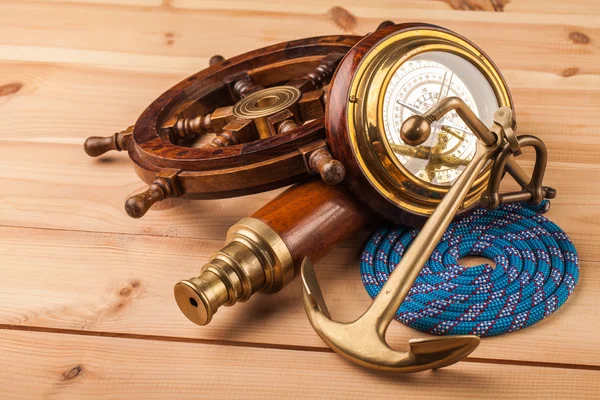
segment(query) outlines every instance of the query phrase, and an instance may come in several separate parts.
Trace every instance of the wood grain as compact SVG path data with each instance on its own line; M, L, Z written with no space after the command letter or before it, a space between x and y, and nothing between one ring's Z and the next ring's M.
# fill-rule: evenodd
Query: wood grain
M4 189L0 196L0 225L152 235L221 239L232 224L255 211L273 197L272 192L235 199L208 201L194 201L174 199L155 206L141 220L134 220L126 215L123 206L126 198L144 186L135 175L126 157L119 154L101 161L88 158L79 146L54 144L36 144L40 152L28 152L29 144L20 142L6 141L0 147L0 177L4 182ZM600 166L592 163L580 164L553 161L552 152L545 183L559 190L559 195L553 202L553 208L549 215L574 239L583 260L600 260L600 214L598 210L600 186L596 184ZM360 246L360 241L354 241L353 246ZM56 159L63 160L61 164L56 163Z
M509 14L523 13L546 14L600 14L600 8L595 0L580 0L575 3L566 3L560 0L435 0L431 1L411 0L380 0L367 9L362 0L344 0L344 6L356 12L368 13L370 9L389 8L419 10L431 12L443 12L451 10L468 10L478 8L482 11L492 11L493 5L497 5L495 10ZM223 10L245 10L249 8L247 0L230 0L226 3L215 1L179 0L60 0L65 3L102 5L158 7L176 10L212 9ZM272 11L318 13L336 6L332 1L309 0L291 3L284 0L269 1L259 0L251 3L258 9L267 9ZM36 0L37 2L55 3L59 0Z
M291 5L286 2L233 3L234 7L227 7L228 2L184 2L180 8L173 0L157 5L132 5L27 1L12 0L0 3L0 34L3 38L0 59L22 59L30 54L28 61L35 61L34 53L39 54L38 61L51 59L60 62L86 63L93 60L106 66L114 56L117 66L130 68L136 66L130 56L139 55L138 69L169 70L156 56L181 57L184 64L194 57L204 57L207 66L208 58L227 49L226 57L271 44L302 37L338 33L365 33L373 30L385 18L397 22L424 21L445 26L466 36L488 51L500 68L525 69L533 71L557 72L576 67L582 74L597 73L600 66L597 62L600 52L594 41L598 36L600 23L597 17L586 10L583 2L579 14L569 14L568 19L559 14L533 13L500 13L455 11L447 6L441 9L437 1L401 3L387 2L366 7L356 4L342 8L356 20L350 28L337 20L331 9L340 5L328 1ZM22 15L27 15L27 24L20 23ZM73 53L73 49L82 49L84 54ZM205 34L197 34L199 25ZM94 12L94 18L87 18L90 12Z
M300 281L296 280L282 291L274 295L258 294L246 303L240 303L231 308L221 307L209 326L199 327L187 321L177 308L172 294L173 286L178 280L196 274L212 253L220 248L222 241L103 233L60 231L44 229L0 228L0 250L5 270L0 286L0 324L136 335L163 336L187 340L273 344L295 348L326 348L307 321L300 295ZM600 366L600 338L596 333L600 318L597 312L600 296L600 262L584 262L579 286L563 308L549 318L525 330L485 340L472 356L478 358ZM323 259L316 267L328 306L333 315L343 321L350 321L359 316L370 304L370 300L360 281L356 247L341 247ZM426 335L393 322L387 338L398 347L406 346L407 339Z
M342 185L330 185L317 178L308 182L289 188L250 216L261 220L278 234L286 245L292 258L298 275L303 261L306 257L314 262L318 262L347 237L354 236L373 217L372 213L351 196Z
M0 97L0 115L4 124L0 134L0 140L22 141L38 143L60 143L81 145L87 136L104 136L123 129L135 122L141 111L160 94L183 78L185 74L173 73L168 74L152 72L136 73L128 71L102 69L95 66L84 66L7 62L0 64L0 87L4 87L5 95ZM575 163L595 163L595 155L600 149L600 127L596 122L597 110L600 106L600 75L580 75L566 78L554 74L512 70L503 70L515 100L520 132L535 134L543 138L549 148L551 161L563 161ZM76 106L78 113L71 112Z
M0 370L1 398L241 398L351 398L403 396L410 398L596 398L599 388L600 328L600 187L598 183L600 142L600 4L594 0L438 0L306 1L87 0L0 0L0 145ZM189 323L177 309L171 293L174 282L195 274L212 252L220 248L229 226L262 206L279 191L220 201L170 200L152 208L142 220L131 220L122 209L125 199L143 187L124 153L97 160L89 159L82 151L83 140L90 135L107 136L130 125L157 96L190 74L206 67L215 53L227 57L287 40L327 34L366 34L386 18L398 22L423 21L441 25L465 35L483 48L502 70L515 100L520 132L541 136L548 146L551 159L545 182L559 191L548 216L567 231L583 259L579 286L563 308L539 324L509 335L486 339L468 361L440 371L401 377L382 376L351 366L329 351L310 326L302 309L299 281L275 295L258 295L247 303L219 310L210 326L201 328ZM336 318L348 321L358 316L370 301L359 280L357 255L367 232L363 231L328 255L316 266L329 307ZM394 322L388 337L397 348L421 334Z
M234 399L242 397L248 399L304 399L309 398L360 399L367 397L381 397L437 399L486 399L492 393L501 393L493 397L506 399L557 398L594 399L600 386L597 372L591 371L512 365L495 365L472 362L464 362L451 368L411 375L397 376L371 372L347 363L335 354L285 350L141 340L25 332L0 332L0 365L5 366L0 372L5 398L14 399L48 398L77 399L92 397L96 399L161 399L177 397L183 399Z

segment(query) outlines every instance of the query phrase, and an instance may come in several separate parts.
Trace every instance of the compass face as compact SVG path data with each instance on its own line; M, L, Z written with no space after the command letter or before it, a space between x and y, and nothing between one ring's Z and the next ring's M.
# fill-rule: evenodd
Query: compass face
M393 75L385 91L383 107L383 121L386 138L394 155L407 171L420 180L434 185L449 186L458 178L475 153L477 139L458 115L453 111L445 115L443 119L432 124L431 135L422 145L413 147L405 144L400 137L399 131L403 122L412 115L424 113L442 99L448 97L460 97L488 127L493 121L493 113L499 105L491 86L480 71L468 61L452 53L433 51L419 54L400 65Z

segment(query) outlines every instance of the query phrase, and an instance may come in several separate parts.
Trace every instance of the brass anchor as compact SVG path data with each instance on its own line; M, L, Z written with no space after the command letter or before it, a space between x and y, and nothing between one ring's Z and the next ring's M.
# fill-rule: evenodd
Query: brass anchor
M444 99L422 115L414 115L406 120L401 127L401 136L404 142L415 146L424 143L431 131L431 123L440 120L446 113L455 110L479 140L472 160L444 197L412 243L367 311L355 321L348 323L332 321L310 260L305 259L301 269L304 305L310 322L317 333L331 348L346 359L363 366L378 370L408 373L444 367L456 363L474 351L480 342L479 337L472 335L410 339L408 353L392 349L385 340L385 333L394 316L444 232L454 217L470 188L487 161L495 157L506 143L509 147L511 143L505 136L504 130L488 129L458 97ZM511 157L508 170L522 178L524 173ZM495 116L506 115L507 109L500 108ZM507 161L506 157L502 157L503 166Z

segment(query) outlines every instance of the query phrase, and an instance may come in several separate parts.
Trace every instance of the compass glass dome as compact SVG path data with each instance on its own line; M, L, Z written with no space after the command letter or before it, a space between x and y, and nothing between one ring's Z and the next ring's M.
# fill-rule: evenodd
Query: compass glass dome
M449 113L441 120L432 124L431 136L421 145L414 147L406 145L400 137L399 131L404 120L413 115L424 113L442 99L448 97L460 97L488 127L493 121L493 113L499 106L494 90L482 73L475 66L465 59L453 53L438 51L428 51L408 59L395 70L385 90L383 101L383 126L386 138L394 156L409 173L420 180L437 186L450 186L459 176L474 155L477 139L455 111Z

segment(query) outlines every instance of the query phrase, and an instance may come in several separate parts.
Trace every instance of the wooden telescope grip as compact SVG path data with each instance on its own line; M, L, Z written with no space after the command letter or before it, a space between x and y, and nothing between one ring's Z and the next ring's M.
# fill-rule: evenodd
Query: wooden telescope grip
M261 220L275 231L284 241L292 256L296 272L298 271L303 258L308 257L314 262L319 261L344 239L364 226L368 219L370 212L348 193L344 187L325 184L322 180L318 179L294 186L287 190L257 211L251 217Z
M330 186L318 178L289 188L249 217L241 220L228 231L225 247L212 255L210 260L202 269L200 276L179 282L174 289L176 300L182 312L192 321L200 325L206 325L221 305L231 306L238 301L247 301L256 291L276 292L289 283L299 271L302 260L307 257L314 262L319 260L344 239L364 226L371 213L355 199L341 186Z

